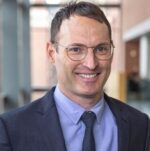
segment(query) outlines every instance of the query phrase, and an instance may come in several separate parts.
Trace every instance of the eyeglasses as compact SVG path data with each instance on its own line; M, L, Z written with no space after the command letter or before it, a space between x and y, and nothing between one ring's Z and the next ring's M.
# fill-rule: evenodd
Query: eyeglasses
M64 47L67 52L67 55L71 60L76 61L80 61L84 59L85 59L86 55L87 57L88 52L88 48L92 48L95 55L97 59L102 60L108 60L112 57L113 53L114 47L113 43L103 43L96 45L98 46L92 47L88 47L84 45L80 44L73 45L67 46L62 45L56 42L55 44L59 46Z

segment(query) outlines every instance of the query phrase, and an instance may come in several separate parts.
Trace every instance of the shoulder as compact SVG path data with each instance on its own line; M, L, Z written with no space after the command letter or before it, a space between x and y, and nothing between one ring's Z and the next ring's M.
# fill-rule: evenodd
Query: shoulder
M53 93L54 89L50 90L47 94L40 98L21 107L15 109L11 109L13 110L7 112L0 115L0 121L12 123L10 122L18 122L19 120L22 121L28 121L35 118L38 114L42 114L46 108L50 107L50 106L54 104L52 102L53 98Z
M116 122L118 126L119 131L125 132L129 131L131 132L130 135L131 142L136 140L138 142L145 144L145 147L147 151L149 150L150 144L150 120L148 116L140 111L132 107L125 103L121 102L121 101L114 98L110 97L106 95L105 94L105 99L109 107L114 115L115 119L116 117Z
M149 119L148 115L147 115L144 113L125 103L120 100L113 98L105 94L105 99L111 110L115 116L116 117L121 117L128 118L130 120L136 121L136 123L138 119L138 121L142 121L144 120L145 122L149 122Z
M0 115L0 123L2 123L6 126L10 126L10 127L14 125L14 126L19 123L25 121L23 122L28 122L30 118L31 119L32 119L34 115L35 114L37 109L40 105L42 102L42 98L39 99L34 101L30 103L23 106L24 107L18 107L20 108L13 109L7 112Z

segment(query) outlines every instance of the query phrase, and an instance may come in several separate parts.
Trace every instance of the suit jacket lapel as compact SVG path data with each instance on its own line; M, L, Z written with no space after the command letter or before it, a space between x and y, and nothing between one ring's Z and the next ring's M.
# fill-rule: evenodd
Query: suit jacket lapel
M54 89L52 89L49 94L48 94L43 98L42 105L39 107L38 112L39 119L38 123L41 133L42 136L45 141L45 145L46 145L48 149L46 150L51 151L67 151L66 148L64 139L61 127L59 120L58 113L54 102L53 93Z
M54 89L52 89L43 99L37 111L38 116L37 117L38 121L39 131L41 131L41 138L42 136L45 141L45 144L47 148L48 151L67 151L65 144L65 142L62 131L60 123L58 114L54 100L53 95ZM128 116L123 110L121 103L120 103L114 99L113 99L109 97L105 94L105 99L109 106L116 119L117 124L118 128L118 151L127 151L129 146L129 141L130 127Z
M129 119L127 113L125 113L122 107L122 104L114 99L109 97L106 95L105 94L105 99L109 106L116 119L117 124L118 128L118 151L126 151L130 149L128 149L129 145L130 128Z

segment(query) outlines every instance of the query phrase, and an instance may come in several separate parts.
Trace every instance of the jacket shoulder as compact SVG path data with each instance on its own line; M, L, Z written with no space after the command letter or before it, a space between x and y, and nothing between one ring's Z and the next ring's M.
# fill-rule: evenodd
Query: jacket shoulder
M105 94L105 99L109 106L111 110L115 111L113 112L118 112L116 111L121 112L119 111L123 112L121 111L125 112L125 115L129 114L132 118L132 116L138 117L143 116L141 117L146 116L146 117L149 116L144 113L133 107L122 101L109 96Z
M21 107L14 109L11 110L7 112L0 115L0 119L6 121L4 120L8 121L7 120L11 122L18 119L22 119L26 120L27 118L31 118L38 113L40 113L44 112L44 110L50 106L51 106L52 102L51 104L53 97L53 90L50 90L47 94L40 98Z

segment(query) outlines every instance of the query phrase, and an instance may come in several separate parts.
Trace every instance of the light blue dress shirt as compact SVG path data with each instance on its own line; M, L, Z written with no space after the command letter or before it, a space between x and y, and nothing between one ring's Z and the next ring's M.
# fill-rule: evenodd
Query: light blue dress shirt
M80 119L81 116L85 110L85 109L76 103L72 101L68 98L59 90L58 85L55 90L54 95L55 101L59 116L62 129L66 145L67 151L82 151L82 143L84 135L85 130L85 126L83 122ZM106 102L103 97L95 106L90 109L95 113L97 118L94 127L94 134L96 146L96 151L118 151L118 132L116 123L115 118Z

